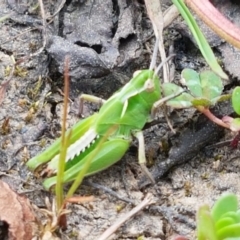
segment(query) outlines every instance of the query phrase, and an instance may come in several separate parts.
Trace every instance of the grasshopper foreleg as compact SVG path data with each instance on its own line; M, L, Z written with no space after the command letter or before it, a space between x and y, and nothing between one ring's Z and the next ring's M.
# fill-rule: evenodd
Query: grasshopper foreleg
M144 137L142 131L137 131L139 132L135 132L134 135L138 140L139 145L138 148L138 157L139 163L142 169L142 170L150 180L153 184L153 185L155 184L155 180L154 179L149 171L146 166L146 161L145 148Z
M154 119L156 115L158 108L159 108L167 101L176 97L180 95L185 91L183 90L179 91L181 92L174 93L168 96L162 98L154 103L151 110L151 117Z
M87 94L83 94L80 96L79 103L79 116L81 116L83 111L83 107L84 101L87 101L95 103L100 105L100 106L104 104L107 101L103 99L92 95Z

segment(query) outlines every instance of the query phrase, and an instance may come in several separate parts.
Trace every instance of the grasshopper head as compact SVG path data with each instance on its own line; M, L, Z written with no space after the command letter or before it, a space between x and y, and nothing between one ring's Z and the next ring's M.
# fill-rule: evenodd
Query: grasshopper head
M145 81L144 87L146 91L147 92L151 93L152 92L155 90L155 87L153 79L149 78L151 79L147 79L146 83Z
M144 84L144 90L146 90L146 92L153 92L155 88L154 82L152 78L151 77L147 79ZM142 70L138 70L134 72L133 76L134 78L141 74L143 72Z
M134 85L134 89L138 89L138 94L144 102L150 106L156 101L158 101L161 97L160 83L160 79L154 73L154 71L150 70L141 70L143 71L138 71L134 73L134 80L132 81L132 85ZM135 76L136 74L136 78Z

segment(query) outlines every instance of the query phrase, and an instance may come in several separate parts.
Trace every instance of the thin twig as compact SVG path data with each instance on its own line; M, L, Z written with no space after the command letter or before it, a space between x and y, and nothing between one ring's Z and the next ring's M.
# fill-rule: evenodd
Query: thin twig
M9 38L5 41L0 43L2 45L8 43L9 43L9 42L21 37L23 35L30 32L30 31L34 31L38 29L39 29L39 27L35 27L33 28L29 28L24 31L23 31L15 36L9 39Z
M91 6L90 9L88 16L89 20L92 12L93 6L95 4L95 0L92 0Z
M54 13L54 14L49 17L48 18L48 19L52 19L53 18L61 11L64 6L66 2L66 0L62 0L62 1L57 9Z
M47 41L47 35L46 30L47 26L46 21L46 17L44 7L42 0L38 0L40 8L40 10L42 18L42 26L43 24L42 35L43 39L42 43L42 47L38 50L32 54L30 54L30 57L36 56L40 54L45 48Z
M119 227L133 216L147 206L148 206L154 203L153 195L149 193L148 193L142 202L134 208L124 216L119 219L109 228L98 238L96 239L101 240L105 240L109 238Z
M20 181L27 185L34 187L34 190L28 190L31 191L44 191L43 187L39 186L36 186L35 182L34 184L29 182L29 181L24 180L26 179L22 179L19 177L14 176L7 173L1 172L0 170L0 176L3 176L11 178L17 181Z
M164 28L168 27L173 21L175 18L179 16L179 12L176 6L173 3L173 5L168 8L168 9L164 11L163 15L164 23Z

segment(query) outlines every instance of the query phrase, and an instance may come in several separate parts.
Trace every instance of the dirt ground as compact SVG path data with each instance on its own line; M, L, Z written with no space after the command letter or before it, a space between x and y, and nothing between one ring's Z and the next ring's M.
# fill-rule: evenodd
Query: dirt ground
M68 115L68 128L78 121L77 110L77 97L82 93L92 94L106 99L129 80L135 70L148 68L155 39L151 24L142 1L115 1L107 0L79 1L75 0L67 1L61 8L61 1L43 1L47 25L44 29L41 15L36 8L37 0L7 0L0 2L0 17L8 16L0 25L0 76L1 82L0 99L1 103L0 114L0 166L1 180L7 183L18 193L27 197L31 203L41 208L45 207L45 196L53 200L54 194L43 190L42 179L28 170L24 163L30 158L38 154L49 145L60 135L60 126L62 114L64 58L67 54L70 58L70 68L71 84L70 96L71 100ZM137 145L136 141L122 160L110 168L87 179L79 189L77 195L93 195L96 199L91 203L68 205L72 212L68 216L68 229L59 235L60 239L74 239L97 240L102 232L127 213L150 192L154 197L154 203L123 224L115 233L111 239L171 239L178 234L183 235L189 239L195 239L195 215L198 207L204 203L211 205L224 192L233 192L240 198L239 165L239 150L224 146L213 146L219 142L233 138L230 133L208 123L193 110L172 111L169 117L177 134L172 133L162 113L159 114L159 123L145 130L146 153L152 174L159 175L156 187L149 185L144 187L144 176L137 162ZM181 70L187 67L200 71L208 67L194 44L187 28L179 16L164 32L166 52L173 45L176 56L171 66L175 69L174 82L178 82ZM199 21L201 26L216 54L222 62L224 68L231 79L224 82L226 93L238 84L240 52L220 39ZM215 1L216 6L239 27L239 3L227 1ZM88 116L99 109L93 104L85 104L84 115ZM109 188L122 198L130 199L134 204L124 201L103 190L99 185ZM216 109L223 114L230 114L232 110L221 106ZM163 0L163 11L171 5L171 1ZM20 62L12 73L14 59ZM181 158L177 157L180 153L173 155L176 149L181 151ZM171 158L172 162L165 162ZM56 17L51 17L56 12Z

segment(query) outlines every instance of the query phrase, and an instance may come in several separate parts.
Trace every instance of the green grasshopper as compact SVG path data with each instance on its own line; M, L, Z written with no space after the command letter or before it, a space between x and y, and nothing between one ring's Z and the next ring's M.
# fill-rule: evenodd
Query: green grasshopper
M134 136L139 140L139 151L138 155L139 162L143 169L150 178L154 182L145 165L146 160L145 155L144 140L142 130L145 124L152 120L152 116L156 109L161 96L160 81L157 74L163 63L158 67L155 73L152 69L153 63L153 59L149 70L144 70L136 72L131 80L124 86L114 94L106 101L103 101L103 104L98 113L76 123L71 130L70 145L67 151L66 164L64 175L64 183L73 181L81 170L85 162L88 157L94 156L91 162L90 168L85 176L91 175L107 168L121 159L129 148ZM47 166L47 170L52 173L56 173L58 164L59 155L61 144L61 137L42 153L34 157L27 162L27 166L32 170L49 161ZM101 146L96 153L97 145L109 129L116 126L111 134ZM43 185L47 189L56 184L56 176L48 178L44 181ZM83 95L82 100L90 95ZM94 96L92 100L97 101Z

